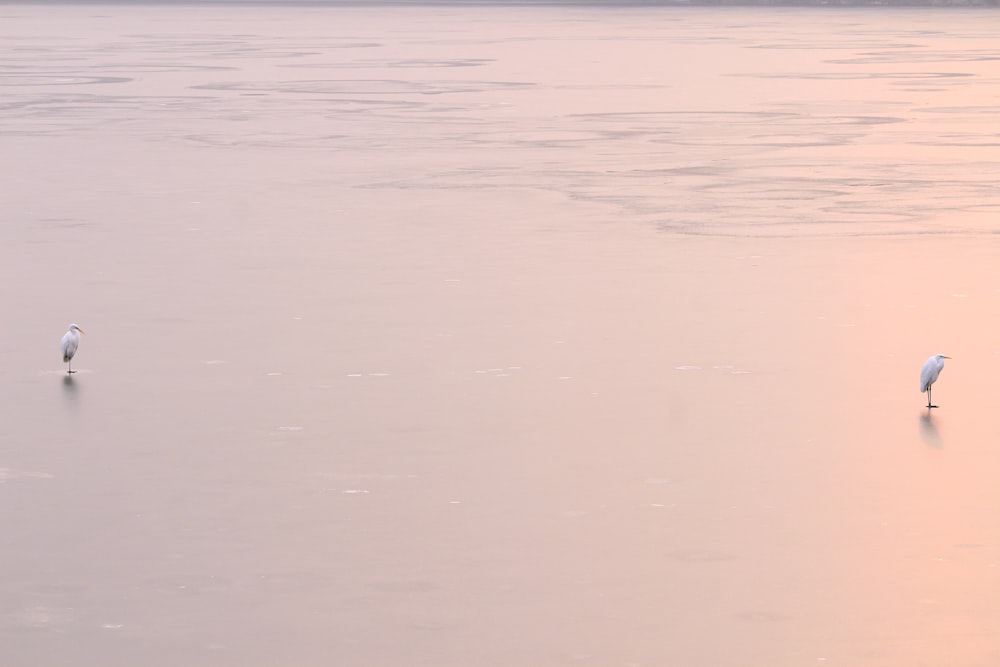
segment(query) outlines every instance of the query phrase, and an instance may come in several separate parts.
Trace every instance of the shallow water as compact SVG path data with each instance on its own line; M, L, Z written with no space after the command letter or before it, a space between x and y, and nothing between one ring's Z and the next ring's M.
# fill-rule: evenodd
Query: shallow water
M996 227L999 63L994 11L888 10L162 7L4 5L0 10L1 242L6 289L0 292L0 657L9 665L713 665L994 665L998 662L999 466L995 378L1000 364ZM929 416L917 387L920 364L935 352L949 354ZM60 363L58 341L70 321L86 329L71 378Z

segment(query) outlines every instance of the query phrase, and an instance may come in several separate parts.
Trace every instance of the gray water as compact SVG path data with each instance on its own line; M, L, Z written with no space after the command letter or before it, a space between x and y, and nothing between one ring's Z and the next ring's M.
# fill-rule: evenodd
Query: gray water
M1000 255L995 238L1000 197L1000 45L995 11L714 9L89 6L0 6L0 277L0 664L14 666L560 666L996 665L1000 659L1000 388ZM952 357L935 386L933 415L918 390L919 365L938 351ZM57 346L70 321L86 331L69 377Z

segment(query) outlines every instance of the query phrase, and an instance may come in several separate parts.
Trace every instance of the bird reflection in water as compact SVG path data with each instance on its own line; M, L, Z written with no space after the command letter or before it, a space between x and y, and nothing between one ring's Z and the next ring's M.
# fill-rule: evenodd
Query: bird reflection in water
M72 375L66 374L62 379L62 387L64 394L67 398L74 399L76 398L77 388L76 381Z
M943 441L933 418L930 407L920 418L920 435L924 442L929 446L936 448L943 448Z

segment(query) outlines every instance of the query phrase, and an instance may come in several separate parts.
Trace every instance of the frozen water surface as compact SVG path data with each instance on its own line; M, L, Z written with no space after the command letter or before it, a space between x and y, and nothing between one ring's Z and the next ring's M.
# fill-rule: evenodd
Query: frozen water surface
M0 664L79 667L313 665L465 667L663 665L745 667L815 664L992 667L1000 663L1000 471L998 257L1000 70L995 10L288 6L5 5L0 41L1 270L0 367ZM937 351L953 357L935 386L933 415L915 388L921 362ZM87 331L69 377L58 355L59 336L75 320Z

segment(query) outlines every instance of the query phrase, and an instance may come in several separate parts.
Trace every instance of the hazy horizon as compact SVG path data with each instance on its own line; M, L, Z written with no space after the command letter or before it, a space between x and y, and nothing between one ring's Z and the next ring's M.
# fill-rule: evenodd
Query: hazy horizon
M875 8L991 8L1000 6L1000 0L0 0L0 6L33 5L95 5L122 6L135 5L242 6L363 7L367 6L456 7L496 6L547 7L618 7L631 9L665 7L757 7L790 8L807 7L830 8L870 7Z

